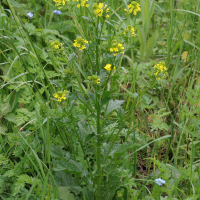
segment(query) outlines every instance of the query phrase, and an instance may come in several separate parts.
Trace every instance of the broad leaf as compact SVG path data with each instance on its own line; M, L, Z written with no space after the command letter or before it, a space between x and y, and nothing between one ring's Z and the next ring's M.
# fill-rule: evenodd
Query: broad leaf
M77 175L80 175L84 173L84 169L83 169L82 165L79 164L79 163L72 160L67 161L65 160L58 160L60 161L56 161L56 164L53 170L56 171L67 171Z
M151 56L153 49L156 44L158 37L158 30L156 30L149 39L146 46L146 59L149 59L150 55Z
M63 158L64 156L63 150L58 146L51 146L50 148L50 152L51 156L58 158Z
M120 107L122 103L123 105L124 101L125 100L114 100L116 101L110 100L107 108L105 116L106 116L114 110Z
M58 188L60 196L60 199L65 200L74 200L74 195L71 193L70 192L69 188L71 187L65 186L62 186L58 187Z

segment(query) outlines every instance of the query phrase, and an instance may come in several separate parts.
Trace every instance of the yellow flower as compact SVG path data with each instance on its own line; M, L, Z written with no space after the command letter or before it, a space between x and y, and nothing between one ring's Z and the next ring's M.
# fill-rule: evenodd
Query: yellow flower
M58 5L58 9L62 8L62 6L64 6L66 2L70 1L68 0L53 0L56 4L57 7ZM60 6L60 7L59 8L59 6Z
M57 41L55 41L51 43L51 47L55 50L57 50L62 49L63 43L60 43L60 42L56 40Z
M87 77L89 81L90 81L96 84L100 84L100 80L97 75L92 75L94 76L89 76Z
M100 79L98 79L96 80L95 81L96 84L100 84Z
M65 95L69 92L66 90L62 91L60 91L56 93L53 95L57 100L57 101L61 102L62 100L66 100L66 99Z
M77 5L78 8L83 7L89 7L89 4L87 4L88 0L72 0L75 1L79 2Z
M108 5L104 3L98 3L100 4L94 3L93 5L94 13L95 15L100 17L105 16L107 18L109 18L109 15L108 14L110 10L108 7Z
M86 44L88 44L88 41L80 37L78 37L78 39L77 37L75 41L74 39L74 44L73 42L74 47L78 47L80 51L81 50L86 49L85 43Z
M111 64L106 64L106 66L104 67L107 71L111 71ZM116 69L115 65L114 68L115 69Z
M165 62L160 62L153 67L155 71L154 75L158 78L155 79L160 80L158 79L163 79L168 75L167 70L167 68L165 66Z
M72 0L75 1L79 2L77 5L78 8L83 7L89 7L89 4L87 4L88 0ZM61 9L62 7L63 6L67 3L65 2L69 2L69 0L53 0L56 4L57 7L58 5L58 9Z
M110 52L114 52L114 56L118 55L116 54L119 53L124 54L124 50L123 52L124 48L123 45L120 43L115 42L117 41L113 41L112 47L110 48Z
M128 25L126 29L124 30L123 34L129 37L136 37L135 30L131 25Z
M128 5L128 10L126 9L123 10L129 13L128 14L134 13L132 14L137 15L137 12L140 11L141 11L140 5L136 2L134 1L132 1L131 4Z

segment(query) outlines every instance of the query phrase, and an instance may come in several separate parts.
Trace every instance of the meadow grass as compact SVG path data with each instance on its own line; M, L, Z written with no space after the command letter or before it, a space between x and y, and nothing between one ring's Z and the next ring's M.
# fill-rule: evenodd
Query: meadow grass
M0 5L0 140L0 199L77 200L130 200L167 199L171 200L180 199L200 199L199 142L200 122L198 116L200 109L199 51L200 49L199 0L188 1L162 0L119 1L113 0L101 1L87 0L65 0L43 1L3 0Z

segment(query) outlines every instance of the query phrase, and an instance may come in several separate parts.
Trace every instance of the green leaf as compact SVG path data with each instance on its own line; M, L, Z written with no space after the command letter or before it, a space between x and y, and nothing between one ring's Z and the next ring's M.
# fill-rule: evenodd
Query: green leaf
M11 122L16 123L16 116L12 113L10 113L6 115L5 118L6 119Z
M31 184L32 185L35 181L42 189L41 181L38 179L31 177L30 178L27 174L23 174L21 175L17 178L17 182L15 184L13 192L13 196L17 194L18 193L20 189L25 187L25 183Z
M14 170L13 168L12 170L10 170L6 171L4 175L2 176L7 177L11 177L15 175Z
M0 134L6 135L5 134L7 130L7 127L4 125L0 123Z
M114 25L108 21L106 19L105 22L110 25L114 28Z
M56 158L63 158L64 156L63 150L58 146L51 146L50 148L50 152L51 156L55 157Z
M29 12L26 10L26 8L24 4L19 4L17 1L13 0L8 0L8 1L11 5L13 9L17 11L17 12L21 14L25 15Z
M71 174L67 172L61 171L56 171L55 174L55 178L56 182L58 185L59 186L74 186L78 185L77 180L78 179Z
M151 1L149 8L149 17L152 18L155 8L155 1L153 1L155 0Z
M141 26L140 28L139 28L137 33L140 45L140 57L143 61L144 57L144 51L146 44L146 40L144 30Z
M88 91L87 93L89 98L91 102L95 102L95 97L94 93Z
M65 200L74 200L74 196L72 193L71 194L69 189L71 188L68 186L62 186L58 187L58 188L60 196L60 199Z
M144 0L146 1L143 0L144 3L145 1L144 5L143 9L141 6L141 13L143 14L143 18L142 21L145 34L145 37L147 37L147 33L149 28L150 23L149 8L149 0Z
M5 103L0 105L0 117L2 117L2 116L7 114L8 113L12 111L12 107L11 107L9 102L7 102Z
M112 155L114 152L114 156L118 156L131 149L133 149L133 147L138 145L139 144L134 145L134 143L125 143L123 144L117 144L114 149L111 153Z
M68 151L65 156L66 161L68 161L70 158L70 153Z
M184 178L188 178L186 174L173 166L169 164L166 164L167 167L180 175L186 177Z
M110 100L106 111L105 116L106 116L114 110L120 107L122 103L123 105L124 101L125 100L114 100L116 101Z
M78 186L72 186L71 188L70 186L70 191L72 191L77 197L78 193L79 195L82 190L82 188Z
M55 77L60 76L60 74L59 74L54 71L46 71L46 73L49 79Z
M44 34L50 34L59 35L59 32L56 30L47 29L43 29Z
M0 155L0 166L5 165L7 165L9 161L7 158L5 158L1 153Z
M157 141L171 137L171 135L167 135L165 136L164 136L154 140L154 141L149 142L151 143L146 144L138 149L132 153L131 153L124 158L130 157L130 156L144 148Z
M199 199L199 195L192 195L192 196L187 198L186 200L198 200Z
M74 161L70 159L69 161L63 160L56 161L55 167L52 169L55 171L64 171L64 170L77 175L81 175L84 171L83 167L79 163Z
M68 60L69 62L76 58L76 55L73 51L73 53L69 55Z
M154 47L155 47L158 37L158 30L156 30L148 40L146 47L146 59L150 59L149 58L151 55Z
M3 16L7 17L7 15L3 13L0 13L0 17L4 17Z
M89 134L85 137L84 142L85 143L86 143L90 141L95 135L96 134Z
M122 121L125 115L123 114L125 114L124 109L120 106L118 110L118 116L119 116Z
M26 30L28 31L30 35L34 34L36 31L35 27L32 23L28 23L26 22L24 26L25 26Z
M81 16L82 18L87 20L87 21L91 22L93 20L90 18L85 16Z

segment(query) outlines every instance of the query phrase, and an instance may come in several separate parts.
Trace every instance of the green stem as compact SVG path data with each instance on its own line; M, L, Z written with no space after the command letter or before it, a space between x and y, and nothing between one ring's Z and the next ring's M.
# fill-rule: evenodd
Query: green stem
M101 134L100 117L100 104L99 99L100 101L100 95L98 94L98 90L100 90L100 86L98 85L97 84L96 98L97 116L97 145L96 152L97 158L96 156L97 162L97 191L96 200L101 200L101 194L100 196L101 188ZM100 74L99 61L99 44L100 42L98 36L98 28L99 18L97 19L96 32L96 43L97 41L96 50L96 60L97 76L101 75Z

